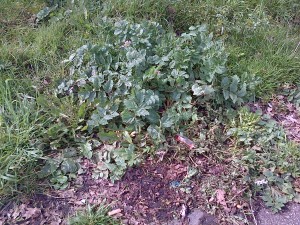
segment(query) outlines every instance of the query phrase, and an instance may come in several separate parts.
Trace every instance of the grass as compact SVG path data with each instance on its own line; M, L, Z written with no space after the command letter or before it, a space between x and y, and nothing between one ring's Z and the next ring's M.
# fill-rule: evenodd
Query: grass
M52 18L59 15L63 15L66 9L73 9L72 13L55 22L45 20L38 25L33 24L32 16L46 5L45 1L22 0L18 1L2 0L0 11L0 45L0 162L0 196L9 196L23 192L29 192L36 187L37 181L36 172L39 167L39 159L43 157L46 151L39 145L49 141L42 136L49 127L49 120L59 122L58 129L74 129L77 125L72 101L56 103L54 89L59 81L68 74L67 67L60 62L69 56L71 51L88 42L99 43L106 39L100 34L103 28L99 22L103 16L112 17L116 20L123 18L135 21L147 19L161 23L166 28L172 30L179 34L185 31L192 25L206 23L217 38L224 39L226 50L230 53L228 67L231 74L247 72L260 77L261 82L256 91L257 97L267 99L274 94L283 83L299 83L300 61L300 33L297 26L294 22L300 9L300 3L296 0L283 1L279 0L269 1L259 0L244 1L232 0L214 0L210 1L190 0L185 1L177 0L106 0L99 2L86 0L84 5L77 0L73 6L69 1L59 10L51 15ZM84 213L79 213L72 221L76 224L115 224L106 216L107 210L103 208L95 209L90 208ZM61 118L54 120L51 116L51 105L60 109L59 113L68 115L69 121L63 123ZM42 94L48 97L48 108L37 104L36 97ZM70 122L73 118L75 123L68 126L64 125Z
M0 159L1 163L0 168L0 196L12 195L20 191L29 193L35 185L35 174L37 162L41 157L42 153L37 146L38 144L38 138L43 128L43 122L38 110L35 105L34 101L34 97L23 95L13 86L17 84L12 80L6 80L0 82L0 98L1 102L0 125L0 140L1 144L0 149Z
M74 216L69 220L69 224L72 225L117 225L121 224L118 221L107 215L108 211L108 209L106 206L92 207L88 205L86 210L84 211L78 211L75 216Z
M300 50L296 48L299 41L299 34L293 34L289 28L276 26L271 28L261 29L250 35L247 35L239 45L233 44L234 43L239 42L239 36L235 36L228 47L231 57L231 67L233 72L249 71L250 73L255 74L261 78L261 84L258 86L257 93L260 97L266 97L272 95L281 84L288 83L296 83L300 81L298 76L300 68Z
M3 1L0 12L2 23L0 29L5 34L0 37L0 78L1 88L0 92L1 118L1 124L0 137L1 141L0 154L0 193L2 197L15 195L19 193L29 193L36 188L36 173L40 165L39 161L43 156L45 151L49 151L49 142L59 138L64 128L64 122L52 127L48 124L61 113L68 114L72 107L65 107L64 103L57 102L53 103L51 99L55 99L53 92L58 80L66 75L65 66L60 62L66 58L71 50L85 43L89 38L93 28L86 29L91 22L84 18L84 14L80 7L67 19L62 21L41 24L36 28L29 19L46 5L44 1L36 1L24 0L17 3L10 1ZM42 110L36 101L36 97L42 94L52 96L47 103L47 107ZM61 128L54 136L48 134L54 130ZM59 110L62 105L62 110L66 109L63 113ZM46 144L48 148L41 147Z
M7 21L2 28L5 33L0 40L0 50L1 54L0 61L2 64L7 65L6 72L8 69L15 78L16 75L21 77L25 76L30 79L35 80L35 82L43 81L43 78L50 77L53 81L65 76L64 66L60 62L66 58L71 50L85 43L87 39L91 39L92 28L89 28L90 21L84 18L84 13L80 8L64 20L56 22L40 24L38 27L34 26L33 21L28 22L28 16L24 16L19 19L18 15L28 14L31 16L35 14L44 7L44 3L37 6L30 1L20 1L20 6L16 8L10 1L7 1L0 14L6 16L6 13L12 9L12 15L8 16ZM10 22L17 20L16 23Z

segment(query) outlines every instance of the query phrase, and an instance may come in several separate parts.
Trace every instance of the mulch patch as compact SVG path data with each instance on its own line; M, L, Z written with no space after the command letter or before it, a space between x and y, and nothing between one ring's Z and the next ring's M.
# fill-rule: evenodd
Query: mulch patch
M183 204L186 204L187 196L177 188L172 186L172 182L180 182L186 174L188 166L184 163L176 163L158 162L154 160L147 160L137 168L133 168L128 170L121 182L119 182L121 188L123 192L120 197L120 202L119 207L124 209L125 217L135 217L136 220L145 224L151 224L149 223L160 224L171 220L175 217L180 217L180 211Z
M181 187L172 186L172 183L181 182L187 174L189 163L181 161L171 162L167 160L160 161L159 159L147 159L137 167L129 169L124 176L122 180L113 184L106 180L94 180L91 176L91 171L79 176L77 180L71 186L72 188L65 190L51 190L46 193L35 194L25 199L21 199L19 203L11 202L0 209L0 224L49 224L53 225L60 224L66 224L68 216L74 214L74 212L85 208L86 204L99 205L104 202L111 205L112 209L122 209L121 214L115 215L126 224L163 224L176 218L181 218L182 214L181 210L183 205L188 209L199 206L199 198L195 198L196 193L192 190L197 190L196 185L200 183L195 180L189 184L192 193L186 193L179 189ZM218 173L218 169L212 173Z
M71 184L69 189L65 190L51 190L46 193L39 194L35 194L17 204L12 202L13 206L0 209L0 224L35 224L67 224L68 216L79 210L85 209L86 204L94 205L109 204L112 210L120 209L121 213L114 215L125 224L166 224L176 218L180 220L184 218L192 209L198 208L217 216L221 224L229 224L227 219L233 215L239 215L248 207L245 203L243 196L244 185L237 182L232 183L233 179L243 176L243 168L238 168L231 163L230 157L224 159L212 158L202 155L193 156L191 161L190 157L182 157L187 160L179 160L178 157L173 157L175 152L169 151L163 158L159 157L148 158L138 166L128 169L122 180L112 183L106 180L96 180L92 178L92 172L93 164L86 159L82 160L82 165L86 168L86 173L79 175L77 179ZM198 170L198 173L186 181L188 170L191 165ZM181 149L186 153L189 149Z

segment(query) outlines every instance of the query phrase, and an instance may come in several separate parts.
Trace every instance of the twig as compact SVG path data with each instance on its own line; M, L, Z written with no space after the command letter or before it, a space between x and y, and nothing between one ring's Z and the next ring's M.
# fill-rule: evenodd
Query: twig
M193 157L189 156L190 160L196 165L194 166L198 166L197 162L196 164L195 161L191 158Z
M36 193L36 195L45 196L46 196L51 199L61 200L70 199L73 197L57 197L49 194L43 193Z
M228 201L226 202L232 202L232 200L236 198L240 193L244 192L247 188L243 188L243 189L239 191Z
M8 208L10 208L8 207L14 203L11 201L8 202L8 203L1 208L0 212L2 213L3 212Z

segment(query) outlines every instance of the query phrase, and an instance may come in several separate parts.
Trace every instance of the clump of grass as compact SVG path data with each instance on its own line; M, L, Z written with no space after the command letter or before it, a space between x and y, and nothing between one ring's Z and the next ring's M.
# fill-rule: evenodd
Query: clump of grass
M233 36L231 41L228 44L228 48L230 52L230 61L231 71L234 73L240 71L247 71L260 77L262 82L260 84L257 89L257 96L265 98L272 95L283 83L296 83L300 81L299 73L300 71L300 49L297 50L297 44L300 40L299 36L291 32L289 28L277 26L273 26L265 29L259 29L243 38L243 42L239 42L240 35ZM239 45L235 45L238 41Z
M282 0L276 0L274 1L263 1L264 6L266 11L275 19L278 21L290 22L298 16L299 17L300 6L300 2L297 0L290 0L286 1Z
M2 196L14 194L21 191L25 192L33 188L34 184L37 161L44 155L38 146L39 143L37 139L43 128L43 120L34 102L34 98L25 94L18 93L18 90L14 88L13 80L6 80L5 82L1 81L0 86L0 144L1 142L0 151L0 195Z
M171 1L167 0L158 0L160 1L152 0L141 0L143 1L135 0L108 0L104 2L104 12L107 16L114 17L122 17L127 19L134 20L146 19L153 20L162 24L166 25L168 15L167 14L167 8L170 4Z
M75 216L69 219L71 220L68 222L72 225L119 225L122 224L113 218L107 215L109 208L105 206L93 207L89 205L88 205L86 210L77 212Z

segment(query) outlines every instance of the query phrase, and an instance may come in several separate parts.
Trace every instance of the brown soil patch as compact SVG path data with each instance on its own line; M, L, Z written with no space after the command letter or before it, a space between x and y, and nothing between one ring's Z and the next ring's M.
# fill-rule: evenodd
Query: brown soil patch
M70 185L70 189L59 191L52 190L46 193L40 194L34 194L31 198L22 200L19 204L12 202L0 209L0 224L66 224L68 216L74 214L74 212L85 208L87 203L94 205L100 205L101 203L110 204L113 209L121 209L121 212L116 215L125 224L165 224L175 218L180 219L190 211L195 208L200 208L209 213L217 215L221 224L229 224L230 219L233 215L240 216L249 209L242 197L245 186L237 182L232 183L233 173L240 177L243 173L242 168L234 168L228 162L229 158L223 161L202 156L193 157L193 162L190 161L170 160L171 155L165 155L164 160L156 159L150 159L146 160L137 167L128 170L122 180L113 184L105 180L94 180L91 176L92 171L88 170L85 174L80 175L76 181ZM188 169L191 165L198 170L197 174L184 182L184 178L187 178ZM83 163L88 169L93 167L85 159ZM217 192L222 192L224 200L219 198ZM185 208L185 213L181 210Z
M187 204L188 196L175 187L172 187L172 182L182 181L187 171L187 166L183 163L164 163L156 162L153 160L148 160L137 168L128 170L120 184L120 186L123 192L120 197L121 203L117 206L124 208L124 212L129 218L132 217L136 220L145 224L151 224L149 223L160 224L171 220L175 217L180 217L179 213L182 206L182 204Z

